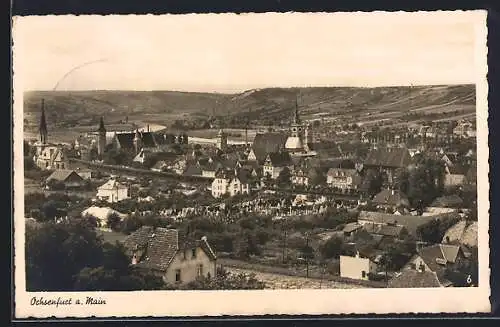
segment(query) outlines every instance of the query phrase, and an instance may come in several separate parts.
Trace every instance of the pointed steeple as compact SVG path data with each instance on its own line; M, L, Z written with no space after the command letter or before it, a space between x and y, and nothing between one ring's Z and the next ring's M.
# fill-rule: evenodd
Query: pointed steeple
M295 103L295 105L293 117L293 123L295 124L299 124L300 122L300 120L298 108L298 95L297 95Z
M101 132L106 133L106 130L104 124L103 117L101 116L99 125L98 132Z
M45 114L44 99L42 99L41 106L41 114L39 130L40 136L40 142L43 144L47 143L47 139L48 133L46 119Z

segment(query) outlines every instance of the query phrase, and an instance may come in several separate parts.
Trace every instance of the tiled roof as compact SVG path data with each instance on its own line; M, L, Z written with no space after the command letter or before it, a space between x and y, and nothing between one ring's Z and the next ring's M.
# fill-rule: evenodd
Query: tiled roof
M51 180L55 180L63 182L67 179L72 175L76 175L79 179L83 180L80 175L79 175L73 170L55 170L47 179L47 181Z
M380 192L373 198L373 202L377 204L384 205L400 206L404 206L408 207L409 203L408 199L406 195L400 191L396 190L385 189Z
M447 263L454 263L458 255L460 247L455 245L436 244L430 246L424 247L417 251L417 253L422 259L432 272L436 272L440 281L445 271L446 266L444 265Z
M444 243L461 244L471 247L477 247L477 241L478 237L477 232L477 222L473 222L468 225L466 220L462 220L457 223L448 229L444 234L442 242Z
M192 240L188 237L181 235L176 229L156 228L149 226L144 226L130 235L122 242L130 255L137 254L139 261L136 266L140 267L164 271L166 270L179 250L190 249L197 247L201 247L206 254L213 260L217 259L215 253L211 248L206 239L198 240Z
M343 232L350 233L348 232L352 232L361 228L362 226L356 222L352 222L354 223L349 223L344 226Z
M273 167L279 167L291 165L292 163L290 155L288 152L274 152L268 154L268 157Z
M409 152L407 148L380 148L375 150L370 151L365 161L365 165L372 166L377 166L395 168L402 168L406 167L411 164L412 160Z
M442 243L460 243L461 240L463 235L466 228L466 224L467 224L466 220L461 220L454 225L449 228L445 233L442 240Z
M112 190L121 189L125 189L128 187L120 183L113 179L110 179L104 184L99 187L99 189L104 190Z
M408 232L412 235L416 236L417 232L416 231L418 227L431 221L435 219L439 219L446 216L445 215L433 216L422 216L400 215L396 215L377 212L361 211L358 217L358 221L363 221L372 222L378 224L388 224L395 223L393 224L404 226Z
M286 134L282 133L262 133L255 136L253 143L252 148L257 159L260 162L264 161L269 153L273 153L282 151L284 149L287 138L288 138Z
M455 207L463 205L463 200L457 195L450 195L448 196L443 196L435 199L431 205L433 207Z
M388 288L421 288L438 287L442 287L435 272L425 271L421 272L416 270L409 269L405 269L388 281Z
M466 229L463 234L461 239L461 243L467 246L473 247L477 247L478 245L478 226L477 222L472 222Z
M119 143L121 148L126 149L133 149L134 147L134 143L133 141L135 137L136 133L137 132L129 132L127 133L116 133L116 138ZM140 137L141 135L141 140L142 146L146 148L151 147L156 147L156 143L152 132L139 132Z

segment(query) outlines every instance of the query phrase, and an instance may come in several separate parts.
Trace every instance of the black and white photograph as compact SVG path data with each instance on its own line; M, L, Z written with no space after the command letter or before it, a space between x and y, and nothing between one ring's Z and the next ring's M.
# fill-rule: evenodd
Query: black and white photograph
M488 220L489 214L486 36L486 13L481 11L454 12L231 14L13 17L14 86L14 129L16 310L19 316L49 317L259 314L450 312L489 312Z

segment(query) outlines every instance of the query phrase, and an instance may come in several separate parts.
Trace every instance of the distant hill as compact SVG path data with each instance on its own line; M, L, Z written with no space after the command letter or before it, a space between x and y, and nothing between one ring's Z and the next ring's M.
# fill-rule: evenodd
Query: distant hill
M25 93L24 102L25 113L39 113L41 100L45 99L46 109L49 119L75 119L102 115L118 118L126 116L147 115L173 115L208 116L212 115L251 116L255 119L270 117L277 119L288 119L299 93L298 104L304 116L316 114L331 115L369 110L380 112L407 111L411 108L423 108L437 106L455 105L473 107L475 103L475 85L451 85L444 86L390 87L365 88L343 87L277 88L269 88L250 90L237 94L199 93L168 91L34 91Z

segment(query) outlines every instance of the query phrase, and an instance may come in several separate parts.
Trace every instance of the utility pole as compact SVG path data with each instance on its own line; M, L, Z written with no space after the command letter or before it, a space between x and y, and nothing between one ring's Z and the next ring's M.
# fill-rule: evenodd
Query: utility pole
M285 263L286 254L287 236L287 232L286 227L284 222L282 225L282 226L284 234L283 245L283 251L282 258L282 262Z

